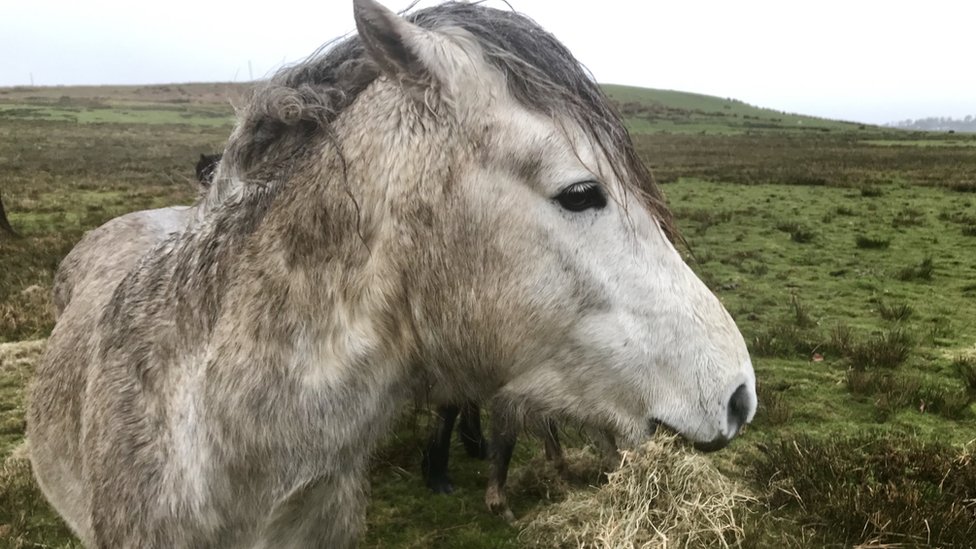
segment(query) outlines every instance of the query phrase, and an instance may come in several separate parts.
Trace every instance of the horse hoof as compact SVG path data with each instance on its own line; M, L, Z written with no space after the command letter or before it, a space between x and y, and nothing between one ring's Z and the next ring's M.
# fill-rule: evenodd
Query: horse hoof
M502 490L495 486L489 486L485 495L485 502L490 512L502 518L507 522L512 523L515 521L515 517L507 504L507 499Z
M454 488L452 482L447 478L441 478L439 479L430 479L427 484L431 491L437 494L451 494Z

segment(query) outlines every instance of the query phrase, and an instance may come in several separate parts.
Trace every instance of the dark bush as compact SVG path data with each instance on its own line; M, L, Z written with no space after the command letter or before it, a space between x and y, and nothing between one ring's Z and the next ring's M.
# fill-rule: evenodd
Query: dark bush
M793 324L782 323L772 325L760 332L751 340L750 351L755 354L761 356L802 357L807 358L812 350L817 347L817 341L806 330L802 330Z
M870 237L863 235L858 235L855 239L856 245L858 248L865 249L885 249L889 247L890 243L890 239L878 237Z
M912 306L906 303L890 305L883 303L878 303L878 311L882 318L889 321L903 321L909 318L912 314L914 310Z
M795 222L784 222L777 225L776 229L790 234L791 240L798 243L809 243L815 238L816 234L810 229Z
M792 408L789 402L789 398L780 390L770 389L760 383L757 387L757 394L759 405L756 414L756 420L757 424L763 424L775 426L789 423L792 417Z
M924 211L913 208L906 208L895 215L892 221L892 226L897 228L902 227L923 225L925 221Z
M972 193L976 192L976 181L963 181L961 182L955 182L947 184L946 187L953 191L958 192Z
M953 360L952 365L972 398L976 398L976 356L959 356Z
M929 257L924 259L917 265L908 266L900 270L896 274L896 278L903 281L931 281L934 271L934 264L932 258Z
M896 328L860 341L850 342L848 352L854 369L876 368L883 368L892 369L904 362L908 357L914 345L913 339L906 330Z
M880 438L864 435L852 438L839 437L780 439L761 446L762 453L753 468L754 480L769 488L770 507L791 508L809 521L830 526L819 530L823 544L886 546L971 547L976 539L976 511L971 503L976 500L976 456L971 448L963 451L945 444L926 442L907 436L884 436Z

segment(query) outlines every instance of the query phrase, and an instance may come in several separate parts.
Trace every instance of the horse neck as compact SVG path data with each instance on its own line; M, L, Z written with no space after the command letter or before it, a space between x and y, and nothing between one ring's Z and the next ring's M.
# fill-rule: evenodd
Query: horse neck
M281 189L250 235L220 241L229 248L218 250L220 258L212 288L218 295L210 306L214 314L207 354L216 379L214 386L227 388L211 402L228 402L227 414L251 406L248 402L269 403L267 409L258 408L265 418L293 428L297 417L317 440L328 440L335 446L370 444L393 414L394 404L412 391L410 322L397 316L403 302L393 264L385 261L382 248L368 249L357 234L336 236L336 232L357 226L348 205L326 204L329 183L312 181ZM189 312L193 303L185 302L183 308ZM349 428L335 429L336 421ZM209 265L213 261L190 261Z

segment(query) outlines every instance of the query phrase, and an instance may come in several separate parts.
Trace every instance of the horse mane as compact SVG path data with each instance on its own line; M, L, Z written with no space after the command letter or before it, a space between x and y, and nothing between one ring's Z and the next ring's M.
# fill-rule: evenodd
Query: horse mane
M405 19L429 31L447 27L461 28L471 34L484 51L488 62L503 74L510 94L526 108L551 117L568 117L589 133L610 162L615 175L627 191L637 193L654 212L666 234L673 240L678 234L663 195L649 171L640 160L620 116L599 86L576 58L554 37L529 18L514 11L499 10L472 3L449 2L408 14ZM380 70L370 58L359 36L353 35L326 44L305 61L282 69L253 92L250 101L239 113L239 123L227 144L223 163L214 182L216 190L208 200L216 203L248 184L265 185L289 172L305 151L311 137L318 135L334 140L330 124L380 75Z

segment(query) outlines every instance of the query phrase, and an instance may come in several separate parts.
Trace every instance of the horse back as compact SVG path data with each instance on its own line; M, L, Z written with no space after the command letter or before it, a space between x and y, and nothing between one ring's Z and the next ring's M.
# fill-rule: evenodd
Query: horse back
M83 431L83 415L91 365L96 359L100 342L99 323L117 287L151 250L172 234L186 226L192 210L186 206L134 212L114 219L87 233L62 262L55 276L53 295L55 314L59 321L52 332L44 355L35 373L28 413L28 435L34 472L43 491L79 537L88 545L94 541L91 525L90 492L84 485L82 441Z
M59 318L75 294L81 291L81 287L91 284L89 299L107 301L116 287L147 252L168 236L186 226L191 211L190 207L170 207L151 210L133 212L111 220L86 234L61 262L55 276L52 290L55 318Z

